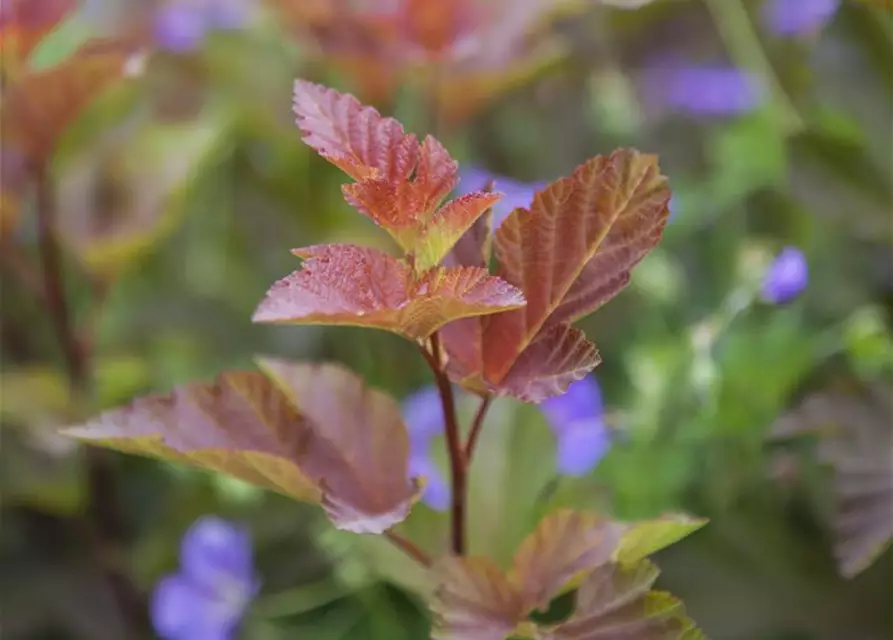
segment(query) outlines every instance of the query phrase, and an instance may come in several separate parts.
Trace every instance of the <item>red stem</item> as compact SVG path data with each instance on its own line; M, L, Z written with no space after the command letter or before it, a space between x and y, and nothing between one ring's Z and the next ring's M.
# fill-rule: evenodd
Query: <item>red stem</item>
M439 391L444 417L446 439L450 463L452 496L451 515L452 549L455 555L463 555L465 551L465 527L467 464L457 421L452 387L442 368L441 348L439 336L436 332L430 338L431 349L429 353L423 346L421 350L434 375L436 385Z
M467 465L470 465L476 445L483 427L484 419L492 401L492 396L483 396L481 402L473 419L471 429L465 448L465 457Z
M426 568L430 567L432 564L430 557L419 547L415 543L392 530L385 530L384 537L412 558Z

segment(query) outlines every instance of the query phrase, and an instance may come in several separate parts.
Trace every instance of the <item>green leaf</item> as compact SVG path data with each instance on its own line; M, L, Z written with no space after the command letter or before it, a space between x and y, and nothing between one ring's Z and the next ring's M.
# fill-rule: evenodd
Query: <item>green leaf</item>
M654 520L635 523L630 526L622 535L613 556L616 561L622 563L633 563L677 542L707 524L707 519L697 519L681 514L669 514Z

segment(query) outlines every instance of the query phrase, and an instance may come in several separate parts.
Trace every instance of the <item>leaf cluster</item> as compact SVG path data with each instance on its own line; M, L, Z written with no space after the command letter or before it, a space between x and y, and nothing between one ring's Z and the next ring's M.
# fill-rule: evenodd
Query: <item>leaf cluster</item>
M562 511L546 518L520 547L507 575L490 559L464 557L464 505L468 464L491 395L505 395L532 402L560 393L599 363L595 348L572 323L605 303L628 283L631 270L661 238L670 192L654 158L629 149L594 158L536 194L531 207L516 209L493 235L489 210L501 195L485 190L449 199L458 182L458 165L431 135L420 141L400 124L350 96L300 79L295 85L294 111L305 142L353 180L341 187L346 201L390 235L402 255L351 244L318 245L292 250L303 261L300 268L273 284L254 312L254 322L361 326L390 331L416 343L433 369L442 401L452 472L453 555L434 562L436 638L498 639L513 633L541 639L700 638L674 597L649 590L658 573L643 557L700 527L704 523L672 516L653 522L623 525L592 514ZM192 382L165 394L142 397L64 432L87 443L205 468L322 507L336 528L357 533L386 534L425 567L431 563L424 553L390 529L407 517L425 482L409 476L409 437L397 401L340 365L299 363L260 357L258 371L227 371L211 382ZM465 447L460 441L449 377L485 398ZM576 613L559 625L537 626L526 617L563 592L578 588ZM491 274L491 245L498 265Z

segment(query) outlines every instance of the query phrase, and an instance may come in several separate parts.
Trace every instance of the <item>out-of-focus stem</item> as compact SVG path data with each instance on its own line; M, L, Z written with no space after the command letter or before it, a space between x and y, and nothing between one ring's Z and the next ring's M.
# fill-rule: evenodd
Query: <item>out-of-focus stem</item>
M115 475L106 451L87 447L85 453L90 501L88 516L82 526L85 537L97 556L97 561L102 565L112 592L131 633L136 637L149 626L142 596L123 571L111 564L114 555L115 539L122 529ZM59 244L55 228L53 194L46 168L41 166L36 175L36 211L43 291L42 300L46 307L62 350L72 395L76 397L89 397L91 384L90 357L87 346L78 337L65 293Z
M803 120L781 85L775 72L771 65L753 28L752 23L740 0L705 0L705 4L724 43L734 61L743 67L755 71L768 82L773 103L778 108L782 127L786 134L798 133L804 126Z

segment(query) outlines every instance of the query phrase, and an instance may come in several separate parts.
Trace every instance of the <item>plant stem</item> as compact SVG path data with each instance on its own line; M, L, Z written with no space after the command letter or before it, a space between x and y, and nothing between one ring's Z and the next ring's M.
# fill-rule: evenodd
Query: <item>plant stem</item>
M428 569L432 564L430 557L419 547L415 543L390 529L384 532L384 537L420 564Z
M478 439L482 430L484 419L492 401L492 396L484 396L473 419L471 429L465 448L465 458L468 465L470 465Z
M431 349L429 353L424 347L420 349L432 370L440 396L444 418L446 439L450 463L452 499L451 512L452 549L455 555L463 555L465 551L465 512L467 473L467 463L460 435L451 383L443 371L441 363L441 346L439 336L436 332L430 338Z
M124 529L118 507L119 503L114 470L106 451L88 447L84 450L90 503L83 524L84 536L94 550L97 561L102 566L112 592L116 599L123 618L136 635L149 625L142 596L123 571L114 564L116 540ZM55 228L53 195L46 167L40 167L36 174L36 211L43 291L42 299L51 318L57 338L63 353L69 385L76 396L89 396L91 383L90 354L78 337L72 322L72 316L65 294L59 244Z

